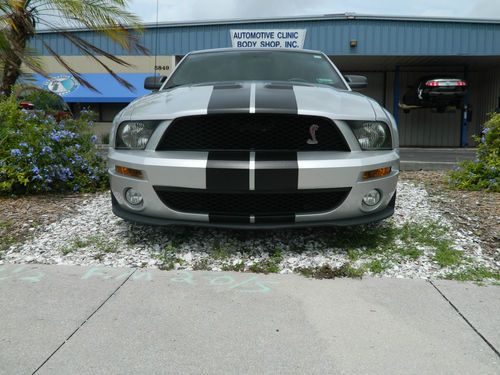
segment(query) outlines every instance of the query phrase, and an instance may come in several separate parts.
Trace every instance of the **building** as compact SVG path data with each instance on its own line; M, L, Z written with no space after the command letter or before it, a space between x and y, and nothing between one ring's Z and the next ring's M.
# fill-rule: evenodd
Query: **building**
M85 30L73 30L77 35L122 58L134 66L126 68L115 66L117 72L138 88L135 92L130 92L114 81L103 68L94 63L56 33L39 31L32 42L52 76L52 81L34 74L36 83L61 94L76 112L82 105L98 111L100 122L110 122L116 113L135 97L145 94L143 83L144 77L155 74L168 75L185 54L193 50L235 46L254 41L272 48L279 32L286 46L320 50L329 55L343 73L366 75L370 86L363 93L374 98L392 112L399 123L401 146L444 147L460 147L474 144L472 136L479 133L488 113L493 112L500 104L500 20L486 20L374 16L350 14L294 18L221 21L211 21L146 25L141 41L151 52L151 56L129 53L103 35ZM398 104L407 87L414 84L419 77L432 74L453 74L467 80L469 88L465 102L467 110L439 113L429 109L414 110L407 114L400 109ZM50 55L45 43L61 55L100 90L99 94L78 85ZM271 30L275 34L274 38L265 38Z

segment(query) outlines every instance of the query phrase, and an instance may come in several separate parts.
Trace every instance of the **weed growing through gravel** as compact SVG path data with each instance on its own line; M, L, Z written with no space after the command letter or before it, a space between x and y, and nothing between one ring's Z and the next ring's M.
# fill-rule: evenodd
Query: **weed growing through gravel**
M242 261L241 261L234 264L225 264L221 267L222 271L230 271L241 272L245 271L245 263Z
M189 268L196 270L206 270L219 269L225 271L264 273L278 273L287 267L287 258L312 252L319 255L335 252L346 255L345 265L337 268L321 265L314 267L295 268L295 271L311 277L360 277L365 273L382 274L399 263L417 260L425 254L442 267L448 267L460 264L463 252L453 249L453 241L447 237L449 228L437 222L407 223L398 228L391 220L380 224L361 227L341 228L334 228L330 230L304 231L295 231L275 233L264 232L254 233L251 237L246 233L233 232L212 234L204 245L204 250L209 256L197 260ZM170 244L157 255L161 269L170 270L187 263L177 255L186 245L193 233L187 230L169 232ZM267 249L261 245L269 243L269 235L276 236L278 247ZM311 236L315 237L315 246L311 247Z
M162 262L158 269L165 270L171 270L175 268L175 263L181 264L184 262L182 259L177 257L177 250L172 244L168 244L158 256L158 259Z
M394 242L397 236L397 228L393 225L385 225L385 223L381 225L374 225L363 227L352 227L339 229L324 237L323 241L327 247L332 248L356 249L363 248L363 253L370 253L368 254L378 253L380 248L391 246Z
M327 264L321 266L304 268L301 267L296 269L293 271L297 272L306 277L310 277L320 279L350 278L361 278L365 272L365 268L357 268L353 267L350 263L346 263L338 267L332 267Z
M0 220L0 230L8 230L11 226L12 228L12 223L5 221Z
M0 259L2 259L5 250L6 250L12 245L16 243L18 239L14 235L10 234L10 231L13 226L14 225L10 222L6 221L1 221L0 219L0 233L1 237L0 246Z
M211 271L212 269L208 258L204 258L194 263L192 268L193 268L194 271Z
M190 230L185 228L176 228L177 230L171 234L171 242L173 246L178 247L182 246L192 238L192 234Z
M111 240L101 235L92 235L87 237L75 237L71 240L69 244L64 246L60 250L63 255L67 255L79 249L83 249L92 247L102 255L99 257L94 256L94 258L99 260L103 258L104 254L117 252L118 244L115 240Z
M443 241L436 244L436 251L433 260L437 262L441 267L447 267L457 265L461 263L462 259L462 252L458 251L451 248L450 243L445 241Z
M379 274L385 271L386 269L390 268L390 264L386 261L378 260L380 259L375 259L365 265L366 268L373 274Z
M222 245L220 240L218 239L214 239L210 252L211 257L214 259L219 259L217 260L225 259L229 258L231 254L230 255L230 250L225 246Z
M270 253L268 258L255 263L249 266L249 271L256 273L266 273L264 274L273 273L278 273L280 270L280 264L283 259L282 252L280 249L276 249L271 253Z
M443 276L444 279L452 280L465 281L471 281L480 282L488 279L500 281L500 270L492 270L485 267L478 267L470 266L465 269L460 271L452 272L448 273Z
M325 246L333 248L346 248L346 255L350 262L367 261L364 265L371 274L379 274L390 268L392 264L397 263L404 259L416 260L422 256L425 248L433 249L435 253L432 257L442 268L459 264L462 259L462 252L452 249L452 241L447 236L449 228L437 222L431 221L420 223L411 222L397 228L392 222L387 222L377 225L368 226L363 229L357 228L348 228L336 231L324 239ZM378 257L374 260L369 258L374 256Z

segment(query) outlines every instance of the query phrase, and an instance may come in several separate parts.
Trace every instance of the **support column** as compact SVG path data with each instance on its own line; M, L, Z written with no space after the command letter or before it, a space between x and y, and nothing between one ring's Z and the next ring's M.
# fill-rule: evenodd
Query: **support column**
M468 112L470 104L469 105L470 99L469 88L467 85L467 90L466 94L464 98L463 106L461 116L460 140L460 147L468 147L468 125L470 121L468 117ZM467 78L468 80L468 66L464 66L464 80L468 83Z
M400 67L398 64L395 68L395 72L393 86L393 115L395 119L397 125L399 122L399 112L400 90Z

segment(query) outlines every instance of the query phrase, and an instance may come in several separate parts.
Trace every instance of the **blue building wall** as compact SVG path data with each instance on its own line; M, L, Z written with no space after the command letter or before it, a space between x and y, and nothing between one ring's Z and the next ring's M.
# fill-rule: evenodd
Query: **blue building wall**
M320 50L330 55L345 55L376 56L380 55L401 56L500 56L500 23L451 22L443 21L372 19L356 19L322 19L290 21L275 21L244 23L197 24L182 26L160 26L158 31L153 27L148 27L140 37L143 43L153 54L155 50L155 40L158 32L158 55L183 55L193 50L231 46L230 29L307 29L304 48ZM79 51L60 35L53 33L39 33L32 42L32 47L36 49L43 55L50 55L42 43L47 44L61 55L80 55ZM98 33L85 31L75 31L76 35L115 55L137 55L139 52L127 52L108 38ZM350 39L358 39L358 47L350 49L349 44Z

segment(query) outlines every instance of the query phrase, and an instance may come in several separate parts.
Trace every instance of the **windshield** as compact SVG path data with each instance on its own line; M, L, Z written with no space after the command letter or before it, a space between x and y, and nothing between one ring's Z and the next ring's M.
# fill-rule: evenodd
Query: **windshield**
M324 55L306 52L286 51L221 51L192 54L186 57L167 82L164 89L181 85L228 81L281 81L300 82L329 85L341 89L348 89L339 75Z

